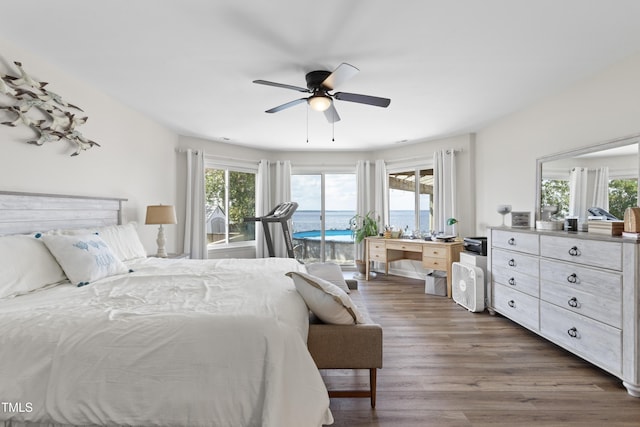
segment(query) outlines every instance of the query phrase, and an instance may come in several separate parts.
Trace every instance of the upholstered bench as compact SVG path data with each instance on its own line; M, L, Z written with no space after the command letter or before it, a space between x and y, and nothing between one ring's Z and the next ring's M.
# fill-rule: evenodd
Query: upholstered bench
M368 369L370 374L369 390L329 390L329 397L370 397L372 409L376 404L376 387L377 369L382 367L382 330L381 326L372 322L365 308L352 291L351 295L365 321L361 324L349 325L337 325L325 324L314 315L310 314L310 322L308 338L308 348L316 364L319 369ZM346 280L350 289L357 289L357 280Z

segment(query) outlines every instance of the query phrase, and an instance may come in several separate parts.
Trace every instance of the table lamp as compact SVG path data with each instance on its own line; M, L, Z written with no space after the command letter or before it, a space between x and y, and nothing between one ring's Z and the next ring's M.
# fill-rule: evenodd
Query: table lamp
M159 229L157 239L158 250L156 255L157 257L166 258L167 254L165 247L166 239L164 235L163 224L176 224L177 222L174 206L170 205L151 205L147 207L145 224L159 224Z

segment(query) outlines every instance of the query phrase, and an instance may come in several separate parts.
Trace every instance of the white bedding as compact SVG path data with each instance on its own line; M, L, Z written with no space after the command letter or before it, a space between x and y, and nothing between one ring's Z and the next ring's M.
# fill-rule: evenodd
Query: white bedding
M0 419L7 425L18 425L20 421L46 422L66 425L249 426L316 426L333 423L326 388L306 348L309 312L290 279L283 276L286 271L303 271L305 267L290 259L224 260L163 260L151 258L127 263L134 273L106 278L81 288L66 284L14 298L0 300L0 402L22 403L23 412L6 412L0 406Z

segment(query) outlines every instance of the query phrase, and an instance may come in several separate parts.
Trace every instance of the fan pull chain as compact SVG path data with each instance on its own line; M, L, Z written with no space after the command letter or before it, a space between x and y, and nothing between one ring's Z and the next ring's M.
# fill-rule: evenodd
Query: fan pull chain
M306 142L309 143L309 107L307 104L306 115Z
M335 108L333 112L332 111L333 116L332 125L332 142L335 142Z

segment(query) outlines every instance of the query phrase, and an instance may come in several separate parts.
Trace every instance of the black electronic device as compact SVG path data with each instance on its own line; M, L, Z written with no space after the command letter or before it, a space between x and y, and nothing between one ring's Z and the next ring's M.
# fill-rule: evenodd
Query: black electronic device
M282 228L288 255L291 258L295 258L293 248L293 240L288 225L288 221L292 216L299 205L295 202L284 202L273 208L268 214L261 217L252 217L244 218L244 222L259 222L263 223L263 228L266 242L269 254L269 257L275 257L275 253L270 230L268 224L271 223L280 223Z
M612 221L619 221L619 218L616 217L607 211L599 207L592 207L588 209L588 212L592 215L596 217L603 217L607 220Z
M487 256L487 237L465 237L463 240L464 249L469 252L472 252L482 256Z

